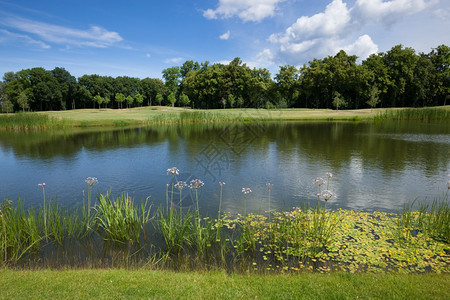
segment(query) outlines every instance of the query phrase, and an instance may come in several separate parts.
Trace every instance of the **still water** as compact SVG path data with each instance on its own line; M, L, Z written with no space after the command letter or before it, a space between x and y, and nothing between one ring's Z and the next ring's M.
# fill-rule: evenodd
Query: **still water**
M206 183L198 192L201 213L212 215L217 212L220 192L219 182L224 182L222 209L232 213L243 212L244 196L241 191L246 186L253 191L246 196L247 212L267 211L269 196L266 183L274 184L271 193L271 209L281 210L316 202L317 187L312 182L317 177L326 178L327 171L333 173L328 189L337 195L328 202L328 207L371 211L375 210L396 211L410 200L431 201L447 192L450 169L450 130L448 124L437 124L406 122L385 123L305 122L249 123L194 125L177 125L136 128L32 132L12 132L0 131L0 197L12 199L22 198L26 206L42 204L42 191L38 184L46 182L46 198L57 198L59 202L72 207L82 206L83 192L87 193L86 177L97 177L99 183L92 188L95 193L110 191L114 195L127 193L139 202L149 196L155 207L166 204L166 197L171 198L172 176L167 174L167 168L176 167L181 171L173 181L188 181L198 178ZM187 209L193 205L195 195L188 187L182 190L182 206ZM180 196L176 188L172 199L178 204Z

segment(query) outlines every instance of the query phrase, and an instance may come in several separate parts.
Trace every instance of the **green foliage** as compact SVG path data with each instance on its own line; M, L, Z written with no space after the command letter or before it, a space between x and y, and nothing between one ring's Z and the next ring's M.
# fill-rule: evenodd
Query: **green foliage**
M109 192L105 194L99 194L97 199L98 203L94 208L96 212L94 222L94 226L101 236L106 240L125 243L129 241L134 242L140 242L140 235L146 225L150 220L150 210L151 206L148 205L148 197L142 204L140 209L135 205L133 200L127 195L120 195L115 201L111 201L111 196Z
M125 95L121 93L117 93L115 96L115 101L119 103L120 104L120 108L122 108L122 104L125 100Z
M347 103L343 97L342 97L340 93L336 91L334 94L333 102L332 103L334 107L336 107L337 111L339 108L340 107L344 107L348 104Z
M96 95L106 99L115 99L121 105L124 100L114 96L120 94L134 96L137 104L151 106L158 94L165 95L187 95L193 108L212 109L228 107L240 107L265 108L270 102L278 107L331 108L335 97L334 91L338 91L347 102L349 108L354 109L369 107L373 108L380 103L384 107L411 107L447 105L450 90L449 67L450 47L441 44L429 53L417 53L414 49L397 45L385 53L373 54L357 65L357 57L342 50L335 55L322 58L316 58L299 68L289 65L281 66L273 79L269 71L263 68L250 68L237 57L228 64L187 61L181 66L170 67L161 71L165 82L155 78L138 79L125 76L115 77L94 75L83 75L77 79L63 68L56 68L50 71L40 68L25 69L18 72L6 72L0 87L0 96L2 100L2 112L9 112L28 109L32 111L73 109L95 107L98 103ZM378 90L378 96L375 96L374 85Z
M104 98L99 95L95 95L97 96L94 96L94 100L97 104L98 102L99 108L100 110L101 105L104 101Z
M134 101L134 98L132 96L128 95L126 98L127 106L130 107L131 107Z
M450 109L446 108L418 108L414 109L403 109L387 110L378 114L375 118L375 120L416 120L432 122L438 121L447 122L450 120Z
M189 106L190 102L190 100L188 96L185 94L183 93L181 94L179 99L181 104L183 104L184 107Z
M140 106L142 106L143 100L144 99L142 95L139 93L137 93L134 97L135 102Z
M174 107L176 100L175 94L173 92L169 94L167 98L167 100L171 103L172 107Z
M0 116L0 128L14 130L44 129L45 128L55 127L55 128L64 126L64 122L58 121L51 118L47 115L39 113L15 113L15 114Z
M161 106L163 99L163 97L159 92L156 96L156 100L159 106Z
M366 102L371 108L372 110L379 102L380 104L379 91L376 85L373 85L370 91L370 97L368 101Z

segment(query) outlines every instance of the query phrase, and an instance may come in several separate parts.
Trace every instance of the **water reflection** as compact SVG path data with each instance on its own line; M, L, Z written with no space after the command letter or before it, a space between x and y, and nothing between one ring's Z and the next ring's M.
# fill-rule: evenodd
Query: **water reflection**
M201 210L213 214L217 211L219 188L218 181L225 181L223 209L233 212L241 212L243 204L242 187L251 187L254 192L247 197L247 209L255 212L267 210L268 201L267 182L273 183L272 196L272 206L279 211L310 202L315 203L316 188L312 183L313 179L328 172L334 173L331 189L339 196L330 201L330 206L336 208L397 210L406 202L416 198L432 200L445 190L449 165L450 133L447 124L401 123L346 123L342 122L300 123L295 122L277 123L249 123L156 126L144 128L57 131L53 132L0 132L0 164L2 168L0 184L0 196L14 199L21 195L27 204L39 204L42 199L36 183L46 182L49 195L58 196L59 200L73 206L81 205L85 177L92 176L99 178L98 190L103 192L110 189L114 195L125 191L139 200L150 195L156 206L166 201L166 184L171 182L166 173L167 168L176 166L182 171L177 179L187 181L198 178L206 182L200 197ZM186 206L193 203L193 195L185 190Z

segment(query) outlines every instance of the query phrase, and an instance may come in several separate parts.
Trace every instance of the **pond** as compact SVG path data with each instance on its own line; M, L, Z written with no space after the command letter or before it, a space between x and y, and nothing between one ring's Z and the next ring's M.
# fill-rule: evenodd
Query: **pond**
M326 178L326 172L333 173L328 189L337 195L328 201L328 207L370 211L377 210L397 212L409 200L431 201L444 195L450 171L450 132L448 124L437 124L410 122L254 122L249 121L226 124L162 125L142 128L80 129L60 131L22 132L0 131L0 197L12 199L22 198L26 206L42 204L42 192L39 183L46 182L46 195L70 207L80 207L87 191L86 177L98 177L98 183L93 188L93 192L129 193L137 202L149 197L155 207L166 204L167 197L172 197L171 182L201 179L206 184L198 190L201 214L216 215L219 203L220 193L219 182L224 182L222 210L233 213L243 212L244 195L241 188L249 188L253 191L246 196L247 212L263 212L268 210L269 198L267 183L273 184L271 192L271 208L279 211L316 202L318 188L312 181L318 177ZM182 190L182 205L186 210L193 206L195 195L188 187ZM176 167L181 171L175 178L167 174L167 168ZM181 199L175 188L173 198Z

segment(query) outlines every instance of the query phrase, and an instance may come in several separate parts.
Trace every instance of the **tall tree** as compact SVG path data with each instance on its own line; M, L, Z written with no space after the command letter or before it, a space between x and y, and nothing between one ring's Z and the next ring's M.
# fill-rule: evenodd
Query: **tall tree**
M176 93L178 89L178 87L180 83L180 76L181 76L179 67L172 67L165 69L162 71L163 77L165 81L165 85L167 89L168 93Z
M280 70L275 76L275 81L277 85L277 89L284 101L287 103L288 107L292 107L297 101L299 96L299 70L293 66L289 65L280 66Z
M174 92L171 92L167 97L168 101L171 103L172 107L174 107L176 100L176 98Z
M125 95L121 93L117 93L115 96L115 101L119 104L120 108L121 110L122 108L122 104L126 99Z

